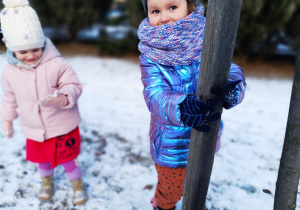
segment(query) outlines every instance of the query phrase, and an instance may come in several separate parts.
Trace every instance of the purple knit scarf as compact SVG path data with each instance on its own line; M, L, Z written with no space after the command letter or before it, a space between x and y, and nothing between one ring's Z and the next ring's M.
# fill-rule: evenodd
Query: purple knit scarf
M138 34L140 41L139 45L138 45L140 52L144 54L149 58L155 62L166 65L170 65L174 66L179 65L188 65L195 61L199 60L201 56L205 23L206 21L204 15L204 8L202 4L200 4L196 7L195 11L183 19L169 24L165 24L160 26L150 26L148 18L144 19L140 25L138 30Z

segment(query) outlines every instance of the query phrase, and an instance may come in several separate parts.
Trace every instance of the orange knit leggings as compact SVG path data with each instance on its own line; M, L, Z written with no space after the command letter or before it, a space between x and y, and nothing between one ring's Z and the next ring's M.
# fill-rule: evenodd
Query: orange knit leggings
M174 168L162 167L158 165L155 164L156 169L158 174L158 182L156 187L155 198L159 207L163 209L168 209L173 208L183 195L184 185L185 176L186 168Z

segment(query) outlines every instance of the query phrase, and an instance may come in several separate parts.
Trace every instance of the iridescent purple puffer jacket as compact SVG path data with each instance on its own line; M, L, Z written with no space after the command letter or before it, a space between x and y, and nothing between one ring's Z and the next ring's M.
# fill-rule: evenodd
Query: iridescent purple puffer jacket
M144 87L144 97L149 110L151 113L150 136L150 149L152 157L156 164L161 166L174 168L181 167L186 167L188 156L191 132L191 128L184 126L180 116L179 104L186 98L187 94L195 94L197 86L200 64L200 60L189 65L183 66L168 66L156 63L143 54L140 57L140 64L142 76L142 80ZM243 80L238 86L239 100L239 104L243 100L246 84L242 68L233 63L230 70L229 81Z

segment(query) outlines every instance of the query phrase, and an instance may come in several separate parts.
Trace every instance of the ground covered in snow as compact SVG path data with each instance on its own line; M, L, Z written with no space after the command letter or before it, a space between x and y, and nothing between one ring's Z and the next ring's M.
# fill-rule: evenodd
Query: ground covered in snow
M42 202L38 199L37 195L41 182L36 165L25 160L25 138L21 132L18 120L14 122L15 135L12 140L5 138L2 132L2 121L0 126L0 208L7 209L90 209L113 210L119 209L126 210L151 210L150 200L154 193L157 178L155 168L149 153L149 139L148 135L150 115L143 100L139 66L135 63L123 60L79 56L66 58L74 68L83 84L83 93L79 101L82 120L80 126L82 137L82 150L79 159L83 172L83 177L88 193L89 199L87 203L80 207L72 205L72 189L62 167L58 166L55 171L54 179L55 183L55 193L50 202ZM221 142L221 149L216 155L206 204L209 210L269 210L273 209L275 186L285 131L292 83L292 79L266 79L251 77L247 78L248 84L244 102L234 109L223 111L224 130ZM3 54L0 58L0 70L6 62ZM271 191L272 195L264 193L263 188ZM180 203L176 206L180 209Z

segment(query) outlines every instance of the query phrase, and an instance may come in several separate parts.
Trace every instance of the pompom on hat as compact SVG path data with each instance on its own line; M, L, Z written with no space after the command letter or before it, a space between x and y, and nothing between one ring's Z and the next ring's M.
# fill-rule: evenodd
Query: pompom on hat
M39 19L36 13L29 5L28 0L2 0L5 7L1 12L0 16L1 20L1 28L3 35L3 40L5 43L7 48L11 51L15 51L26 50L36 48L42 48L45 43L45 38L40 24Z

